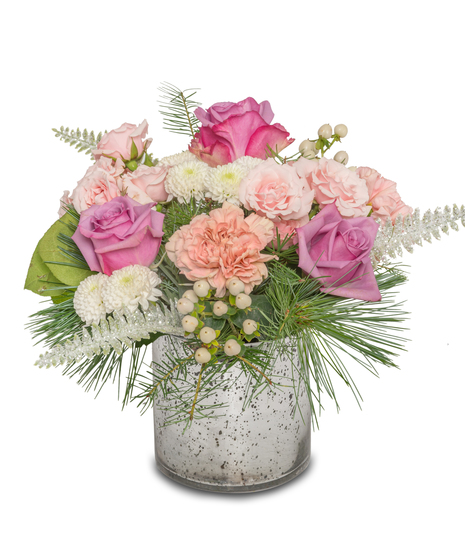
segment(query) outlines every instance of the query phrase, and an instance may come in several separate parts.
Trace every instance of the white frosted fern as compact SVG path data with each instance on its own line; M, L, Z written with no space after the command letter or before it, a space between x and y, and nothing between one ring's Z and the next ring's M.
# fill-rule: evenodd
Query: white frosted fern
M89 132L85 129L81 132L79 128L75 130L71 130L62 126L58 129L52 128L56 137L74 147L80 152L85 151L85 154L91 154L91 151L97 148L97 143L101 140L103 133L101 132L95 135L93 131Z
M115 311L113 315L101 320L99 324L94 324L89 328L84 326L81 335L75 335L72 341L68 340L63 344L55 344L51 350L41 355L35 364L40 368L74 363L86 358L90 359L102 353L106 356L112 349L118 354L122 353L124 344L130 348L133 342L149 339L151 333L162 333L178 335L184 334L180 318L174 302L171 302L170 309L166 308L163 312L160 307L150 304L148 310L131 312L126 309Z
M403 218L400 214L393 225L388 219L385 225L379 228L371 254L373 264L375 267L385 262L390 258L395 258L402 255L404 249L412 254L414 245L422 246L423 240L431 243L433 237L440 241L441 233L449 234L449 229L459 231L458 220L465 228L465 208L462 204L460 209L454 204L452 211L448 205L444 209L438 208L433 212L429 210L421 217L418 207L413 214Z

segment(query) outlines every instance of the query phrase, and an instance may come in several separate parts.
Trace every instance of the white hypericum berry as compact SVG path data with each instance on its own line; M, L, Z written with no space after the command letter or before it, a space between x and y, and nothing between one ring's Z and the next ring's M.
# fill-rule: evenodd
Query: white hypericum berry
M246 294L242 293L236 296L236 306L240 309L244 309L250 307L252 303L252 300L250 296Z
M248 319L243 322L242 328L244 332L246 335L250 335L254 333L257 329L257 322L253 320L249 319Z
M200 300L193 290L188 290L184 292L183 297L189 300L195 304L196 303Z
M224 353L228 356L235 356L239 354L241 350L241 346L235 339L231 339L227 341L226 342L224 346Z
M202 347L195 352L195 360L198 362L196 363L205 364L211 360L211 354L206 348Z
M187 314L191 313L194 309L194 303L190 300L186 298L181 298L177 303L177 310L182 314Z
M198 325L198 319L195 317L190 315L186 315L182 320L182 326L185 332L191 333L194 332Z
M213 307L213 312L216 316L220 317L227 313L228 309L228 305L221 301L216 301Z
M216 339L216 334L215 330L210 327L205 327L201 329L199 336L201 341L206 344L209 344Z
M198 280L200 281L195 282L193 288L194 292L198 297L202 298L207 296L210 289L210 287L209 283L205 280Z
M241 294L239 293L243 293L245 288L244 284L241 280L236 277L233 277L226 282L226 286L229 291L231 295L235 296Z
M332 128L329 124L325 124L321 126L318 131L318 136L323 138L327 139L331 138L332 134Z
M347 164L349 159L348 155L346 151L340 151L335 154L334 159L336 161L339 163L346 165Z
M342 124L337 124L334 129L334 133L340 137L340 138L344 138L347 134L348 133L348 129L346 125Z
M316 152L316 143L306 139L300 144L299 148L299 152L304 156L308 157L313 156Z

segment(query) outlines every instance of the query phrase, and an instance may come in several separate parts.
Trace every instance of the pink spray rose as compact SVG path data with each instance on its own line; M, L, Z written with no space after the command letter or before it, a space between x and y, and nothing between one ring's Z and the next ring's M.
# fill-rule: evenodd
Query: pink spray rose
M372 218L362 217L350 219L343 219L334 203L324 207L308 224L296 230L298 241L299 267L305 272L318 279L323 285L322 292L342 297L371 301L381 300L381 296L372 267L370 255L379 225Z
M148 148L152 141L151 139L144 140L148 130L148 124L145 119L139 126L132 124L124 123L118 128L103 135L102 139L97 143L97 149L92 152L96 160L100 159L104 155L109 157L120 158L127 161L131 159L131 151L133 142L137 150L137 156L132 158L137 158L141 156L144 150Z
M322 206L334 203L342 216L350 218L354 217L367 216L370 210L367 206L368 198L368 190L365 182L358 174L332 159L325 158L309 160L302 157L293 165L299 175L307 180L310 187L314 192L316 202Z
M72 204L72 199L69 194L70 194L70 190L64 190L63 195L60 199L60 207L58 213L59 217L61 218L66 212L65 206L68 204Z
M101 205L121 195L122 182L121 178L124 168L123 162L119 158L115 163L110 159L104 157L99 160L87 170L85 175L78 183L71 196L75 209L80 213L95 204Z
M279 152L295 140L288 138L289 134L284 127L279 124L270 124L274 116L268 101L264 101L260 104L250 97L238 103L227 102L214 104L206 111L200 107L195 110L195 114L203 126L191 142L190 151L203 161L214 167L232 162L243 156L251 156L257 158L266 159L267 145Z
M206 279L216 291L216 296L221 297L226 293L226 281L235 276L245 283L245 293L250 293L255 285L260 284L268 275L266 262L276 257L260 253L273 238L273 222L254 213L245 218L242 209L225 201L222 207L211 211L209 215L203 214L196 216L189 225L184 225L172 235L166 245L167 255L190 281Z
M142 205L126 196L120 196L102 205L94 205L82 212L77 230L72 237L86 260L91 270L101 272L110 275L114 271L130 265L137 264L147 266L152 264L159 250L163 234L162 230L164 215L151 209L154 203Z
M239 187L239 199L246 209L255 211L259 215L264 216L273 221L284 220L299 220L310 212L315 195L308 185L306 180L300 177L293 166L277 164L272 158L254 167L242 181Z
M359 177L366 181L369 196L368 205L372 207L373 211L371 215L374 218L379 218L384 225L388 217L393 223L398 214L405 216L413 213L413 209L402 202L401 198L397 191L397 187L396 183L383 177L375 170L368 167L359 167L356 171Z
M273 221L274 227L274 237L269 245L276 248L277 246L277 236L279 233L281 247L284 249L288 248L294 244L294 236L296 229L305 226L309 221L309 217L310 216L306 215L300 219L296 220L277 220ZM285 237L289 238L283 246L283 241L287 238Z
M164 184L169 168L164 166L159 166L149 167L145 165L140 165L135 171L126 175L123 180L124 189L129 197L143 204L154 202L167 201L168 195L165 189Z

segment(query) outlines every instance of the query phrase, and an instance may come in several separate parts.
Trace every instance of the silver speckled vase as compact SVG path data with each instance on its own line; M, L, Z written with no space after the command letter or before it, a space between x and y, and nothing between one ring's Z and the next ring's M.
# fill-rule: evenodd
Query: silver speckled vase
M260 491L276 487L293 479L307 468L310 458L310 443L311 411L304 385L301 381L299 387L299 411L296 407L294 389L288 387L274 393L266 388L243 409L248 378L240 372L242 368L238 365L227 370L226 374L239 376L232 389L215 391L213 403L227 404L218 417L195 420L187 430L184 423L164 425L171 415L169 407L160 390L154 406L155 455L158 469L173 480L188 486L207 491L237 493ZM182 348L183 338L163 336L153 343L153 356L154 366L176 347ZM276 356L274 373L284 378L292 379L292 375L299 363L297 349L290 348L294 357L291 362L289 353Z

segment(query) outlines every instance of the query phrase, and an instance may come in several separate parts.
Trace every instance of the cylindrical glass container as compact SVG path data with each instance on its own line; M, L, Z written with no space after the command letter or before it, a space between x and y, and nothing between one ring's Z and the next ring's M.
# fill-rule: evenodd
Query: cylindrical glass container
M155 456L158 469L173 480L188 486L208 491L234 493L260 491L278 486L294 478L305 470L310 461L310 442L311 410L303 381L298 383L295 388L290 387L291 381L295 376L295 367L300 365L296 348L292 347L283 354L276 356L273 373L285 379L288 386L278 390L264 389L244 408L248 378L243 372L239 363L228 370L225 374L239 376L232 389L218 390L207 398L214 398L214 403L228 405L218 411L218 416L194 420L187 429L184 422L165 425L173 414L160 389L154 403ZM167 354L184 342L182 338L162 336L153 343L153 356L154 366L163 361ZM295 389L298 394L298 405L296 405Z

